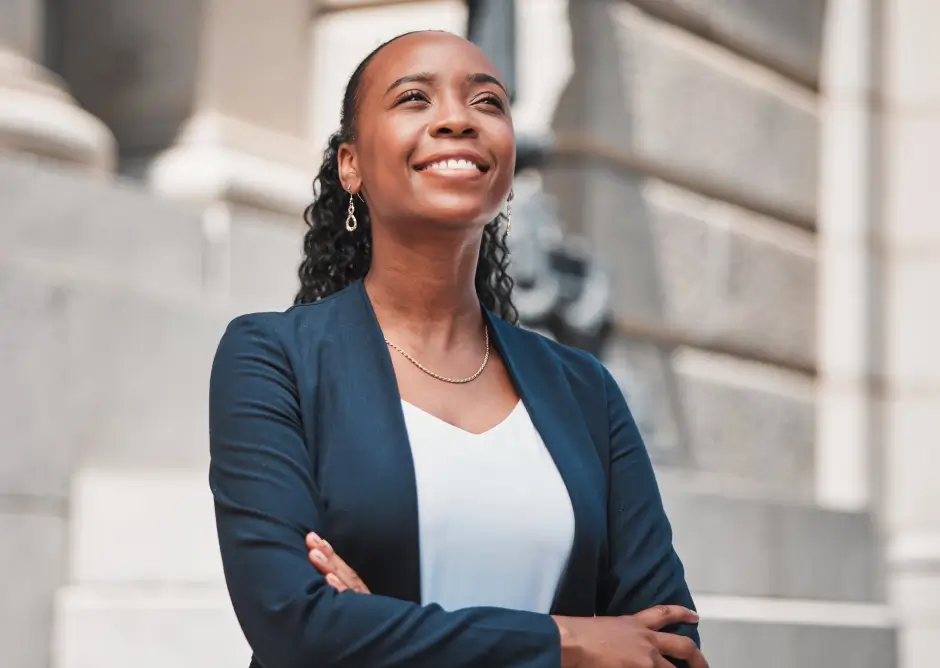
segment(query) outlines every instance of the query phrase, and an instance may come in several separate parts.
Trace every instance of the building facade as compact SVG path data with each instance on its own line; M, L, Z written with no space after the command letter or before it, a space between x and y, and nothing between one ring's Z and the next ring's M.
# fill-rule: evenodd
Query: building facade
M940 312L929 306L940 279L940 230L934 184L940 157L940 41L940 4L922 0L516 0L516 126L521 135L553 138L546 167L519 175L520 192L544 192L569 243L585 249L608 278L613 331L600 353L628 395L655 460L676 536L703 619L703 637L711 665L789 667L931 668L940 631L940 494L932 483L940 455L934 441L940 419ZM377 44L404 31L432 28L466 33L468 9L462 0L168 0L130 3L113 0L11 0L0 12L0 367L0 643L10 668L246 665L248 654L224 590L206 479L206 396L210 358L227 320L244 311L285 308L293 298L303 211L325 139L338 125L340 96L353 67Z

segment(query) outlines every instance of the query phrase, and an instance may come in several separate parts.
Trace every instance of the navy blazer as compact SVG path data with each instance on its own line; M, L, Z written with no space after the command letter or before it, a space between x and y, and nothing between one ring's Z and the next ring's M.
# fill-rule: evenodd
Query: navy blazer
M254 654L254 668L559 668L561 643L555 622L546 614L486 607L446 611L435 605L421 605L416 487L411 453L391 357L361 280L326 299L278 313L258 313L235 318L221 339L212 369L210 396L210 479L226 581L238 620ZM552 614L579 616L631 614L659 604L693 605L647 452L621 391L607 370L592 356L511 325L485 310L493 341L567 488L575 515L573 549L552 606ZM305 535L312 530L325 537L370 587L373 594L337 593L308 561ZM695 625L670 629L699 640Z

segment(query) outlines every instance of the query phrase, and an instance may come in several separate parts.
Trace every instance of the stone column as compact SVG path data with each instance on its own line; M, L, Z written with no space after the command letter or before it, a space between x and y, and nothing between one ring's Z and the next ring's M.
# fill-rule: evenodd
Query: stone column
M310 0L170 0L154 3L113 0L65 0L69 31L65 38L64 67L78 97L112 126L121 143L121 171L145 177L156 190L171 197L201 203L220 201L249 205L253 208L298 216L311 198L311 181L318 166L320 149L307 140L308 63L312 5Z
M902 668L927 668L937 665L936 644L940 634L940 447L940 259L940 204L937 185L940 172L940 71L936 66L940 56L937 28L940 24L940 5L934 0L884 0L885 94L883 99L886 154L884 160L884 234L877 240L884 249L885 351L885 443L886 510L893 597L902 628L900 643Z
M873 15L877 0L829 0L825 23L824 51L821 81L821 172L818 244L819 260L818 363L820 383L817 439L816 493L819 504L833 509L862 510L871 507L873 488L872 482L873 458L877 445L876 411L872 395L874 374L877 370L875 339L877 293L874 287L877 248L871 244L875 214L876 179L873 171L876 163L875 118L871 103L877 93L875 63L877 57L878 27Z
M36 155L101 171L109 171L113 164L114 140L109 130L96 118L79 107L56 76L42 66L44 10L42 0L8 0L0 4L0 150Z

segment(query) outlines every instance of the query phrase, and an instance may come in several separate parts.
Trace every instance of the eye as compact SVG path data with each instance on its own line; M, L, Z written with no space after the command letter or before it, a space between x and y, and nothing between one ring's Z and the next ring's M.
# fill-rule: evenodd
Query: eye
M475 101L475 103L482 103L496 108L501 111L505 110L505 106L501 98L494 94L490 93L482 96Z
M410 102L420 102L424 103L429 102L428 96L423 91L417 90L410 90L403 93L396 99L395 104L396 106L402 104Z

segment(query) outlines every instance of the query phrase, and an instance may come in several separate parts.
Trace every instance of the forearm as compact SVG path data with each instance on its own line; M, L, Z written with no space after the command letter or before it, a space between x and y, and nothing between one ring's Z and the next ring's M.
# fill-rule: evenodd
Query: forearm
M247 640L265 668L439 668L443 665L452 668L559 668L561 649L558 630L549 616L494 608L476 608L447 612L436 606L423 606L382 596L335 592L328 586L321 586L311 593L304 592L287 601L263 603L256 600L252 603L233 591L233 600Z

